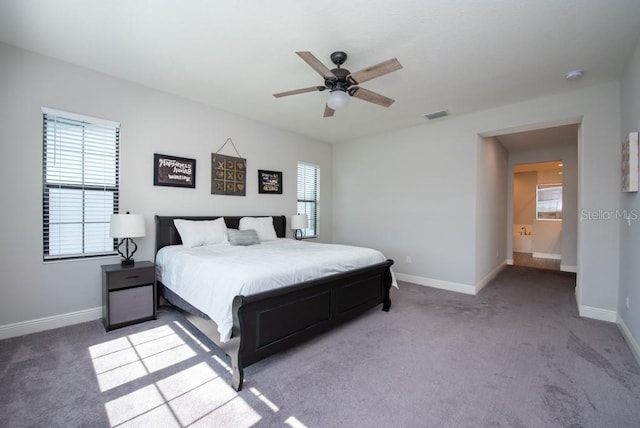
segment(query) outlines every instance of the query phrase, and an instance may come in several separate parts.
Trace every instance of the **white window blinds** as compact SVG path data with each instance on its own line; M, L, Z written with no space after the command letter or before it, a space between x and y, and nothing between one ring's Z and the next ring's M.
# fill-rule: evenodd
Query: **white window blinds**
M111 214L118 212L119 166L119 124L49 109L43 109L43 242L45 260L96 256L114 253L114 239L109 237L109 224Z
M320 170L318 166L302 163L298 163L297 186L297 214L307 214L309 222L309 227L304 231L304 236L309 237L317 236L319 232L319 196Z

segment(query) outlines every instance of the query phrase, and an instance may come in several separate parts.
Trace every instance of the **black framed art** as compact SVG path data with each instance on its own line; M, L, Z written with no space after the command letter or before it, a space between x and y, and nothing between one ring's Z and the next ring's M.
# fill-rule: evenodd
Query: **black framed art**
M258 179L259 193L276 194L282 194L282 172L278 171L258 170Z
M161 186L182 187L191 188L195 188L196 184L196 160L194 159L180 157L161 154L154 154L154 186Z

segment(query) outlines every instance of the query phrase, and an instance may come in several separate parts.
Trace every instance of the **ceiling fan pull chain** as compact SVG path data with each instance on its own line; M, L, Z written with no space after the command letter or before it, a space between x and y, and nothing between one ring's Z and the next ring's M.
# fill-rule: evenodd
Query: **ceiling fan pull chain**
M215 153L216 154L217 154L224 148L227 143L231 142L231 144L236 153L239 158L243 158L242 157L236 147L231 137L228 137L225 142Z

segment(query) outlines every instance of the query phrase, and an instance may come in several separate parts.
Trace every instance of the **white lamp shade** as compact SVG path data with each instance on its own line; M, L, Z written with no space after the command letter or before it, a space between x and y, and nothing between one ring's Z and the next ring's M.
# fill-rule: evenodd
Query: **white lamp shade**
M291 216L291 229L297 230L300 229L307 229L308 227L308 219L306 214L297 214L299 215L295 215Z
M345 91L336 89L330 92L327 96L327 106L333 110L337 110L346 107L349 102L350 95Z
M126 238L141 237L145 236L145 226L144 217L139 214L112 214L110 221L110 237L115 238Z

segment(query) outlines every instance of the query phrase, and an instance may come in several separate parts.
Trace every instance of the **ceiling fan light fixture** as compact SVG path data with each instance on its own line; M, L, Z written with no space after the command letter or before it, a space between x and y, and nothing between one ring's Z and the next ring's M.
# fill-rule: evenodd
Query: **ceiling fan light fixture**
M339 89L334 89L329 92L327 96L327 103L328 107L334 110L338 110L343 108L347 106L349 102L350 95L346 91Z

